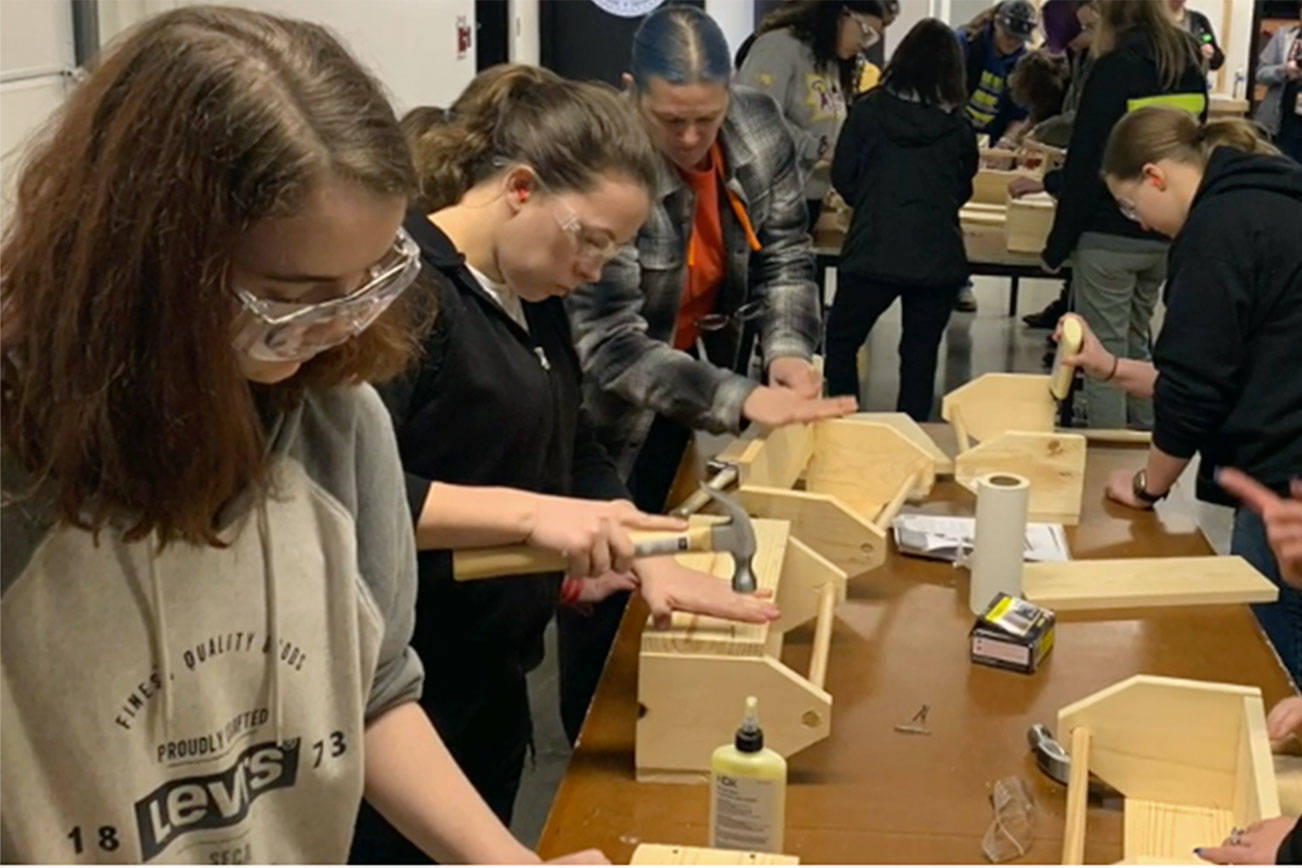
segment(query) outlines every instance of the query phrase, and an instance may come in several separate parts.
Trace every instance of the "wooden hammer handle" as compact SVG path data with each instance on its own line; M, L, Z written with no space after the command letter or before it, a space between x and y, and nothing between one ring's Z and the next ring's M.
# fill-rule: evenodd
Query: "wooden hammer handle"
M567 566L566 558L561 552L525 545L462 549L453 551L453 574L457 582L537 573L564 571ZM693 551L710 551L712 547L712 529L710 525L702 525L680 533L650 532L630 532L637 558Z

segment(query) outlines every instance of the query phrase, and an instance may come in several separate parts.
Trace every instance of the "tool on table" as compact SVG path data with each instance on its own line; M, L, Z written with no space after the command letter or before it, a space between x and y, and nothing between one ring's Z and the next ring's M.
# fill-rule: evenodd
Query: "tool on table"
M894 730L901 733L927 735L931 735L931 731L927 728L926 724L929 708L928 704L923 704L913 717L904 723L895 725Z
M1027 738L1036 759L1037 767L1048 777L1058 783L1067 786L1070 779L1071 758L1046 725L1034 724L1028 729ZM1092 775L1089 785L1089 794L1096 796L1107 796L1117 794L1116 790Z
M686 518L698 512L710 502L709 490L721 491L730 487L738 481L739 471L736 463L720 461L716 459L707 462L706 470L710 475L710 479L669 513L673 517Z
M733 560L732 589L739 592L753 592L758 588L752 565L756 550L756 536L749 516L736 501L709 487L703 487L706 500L716 503L727 517L726 521L694 527L682 533L638 532L630 534L635 543L635 557L677 554L690 551L729 553ZM560 553L524 545L456 550L453 554L453 576L460 581L564 570L567 564Z

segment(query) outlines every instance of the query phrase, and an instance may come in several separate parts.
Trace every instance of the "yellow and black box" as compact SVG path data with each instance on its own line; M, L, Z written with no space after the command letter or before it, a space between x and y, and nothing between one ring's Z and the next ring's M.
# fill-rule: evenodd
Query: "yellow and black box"
M1030 674L1035 671L1053 647L1056 617L1053 612L1016 597L1000 592L970 630L970 657L973 662Z

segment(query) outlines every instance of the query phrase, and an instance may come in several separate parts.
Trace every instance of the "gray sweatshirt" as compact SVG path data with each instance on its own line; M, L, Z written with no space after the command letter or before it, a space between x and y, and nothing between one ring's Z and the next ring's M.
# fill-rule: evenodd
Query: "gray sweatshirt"
M272 496L237 498L216 522L225 548L176 543L159 552L151 539L129 542L115 529L91 533L53 522L40 493L13 499L26 488L23 470L5 456L0 529L0 649L0 856L6 862L344 862L363 790L363 732L368 719L419 696L423 671L408 643L414 622L416 550L389 416L371 387L318 391L273 424L271 438Z
M830 162L847 110L836 65L817 68L812 50L794 36L788 27L766 33L756 39L739 72L739 81L768 93L777 101L794 139L807 199L822 199L830 187L827 171L812 172L818 162Z

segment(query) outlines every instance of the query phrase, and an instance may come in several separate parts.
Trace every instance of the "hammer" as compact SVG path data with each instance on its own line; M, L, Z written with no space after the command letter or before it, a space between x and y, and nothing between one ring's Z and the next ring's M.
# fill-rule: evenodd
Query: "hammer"
M731 554L734 564L732 587L736 592L754 592L758 587L753 571L756 539L750 518L737 502L713 489L703 486L707 498L719 505L728 518L725 522L699 526L680 533L636 532L631 534L637 558L686 552L715 552ZM453 554L453 576L458 581L565 570L566 562L560 553L523 545L456 550Z

